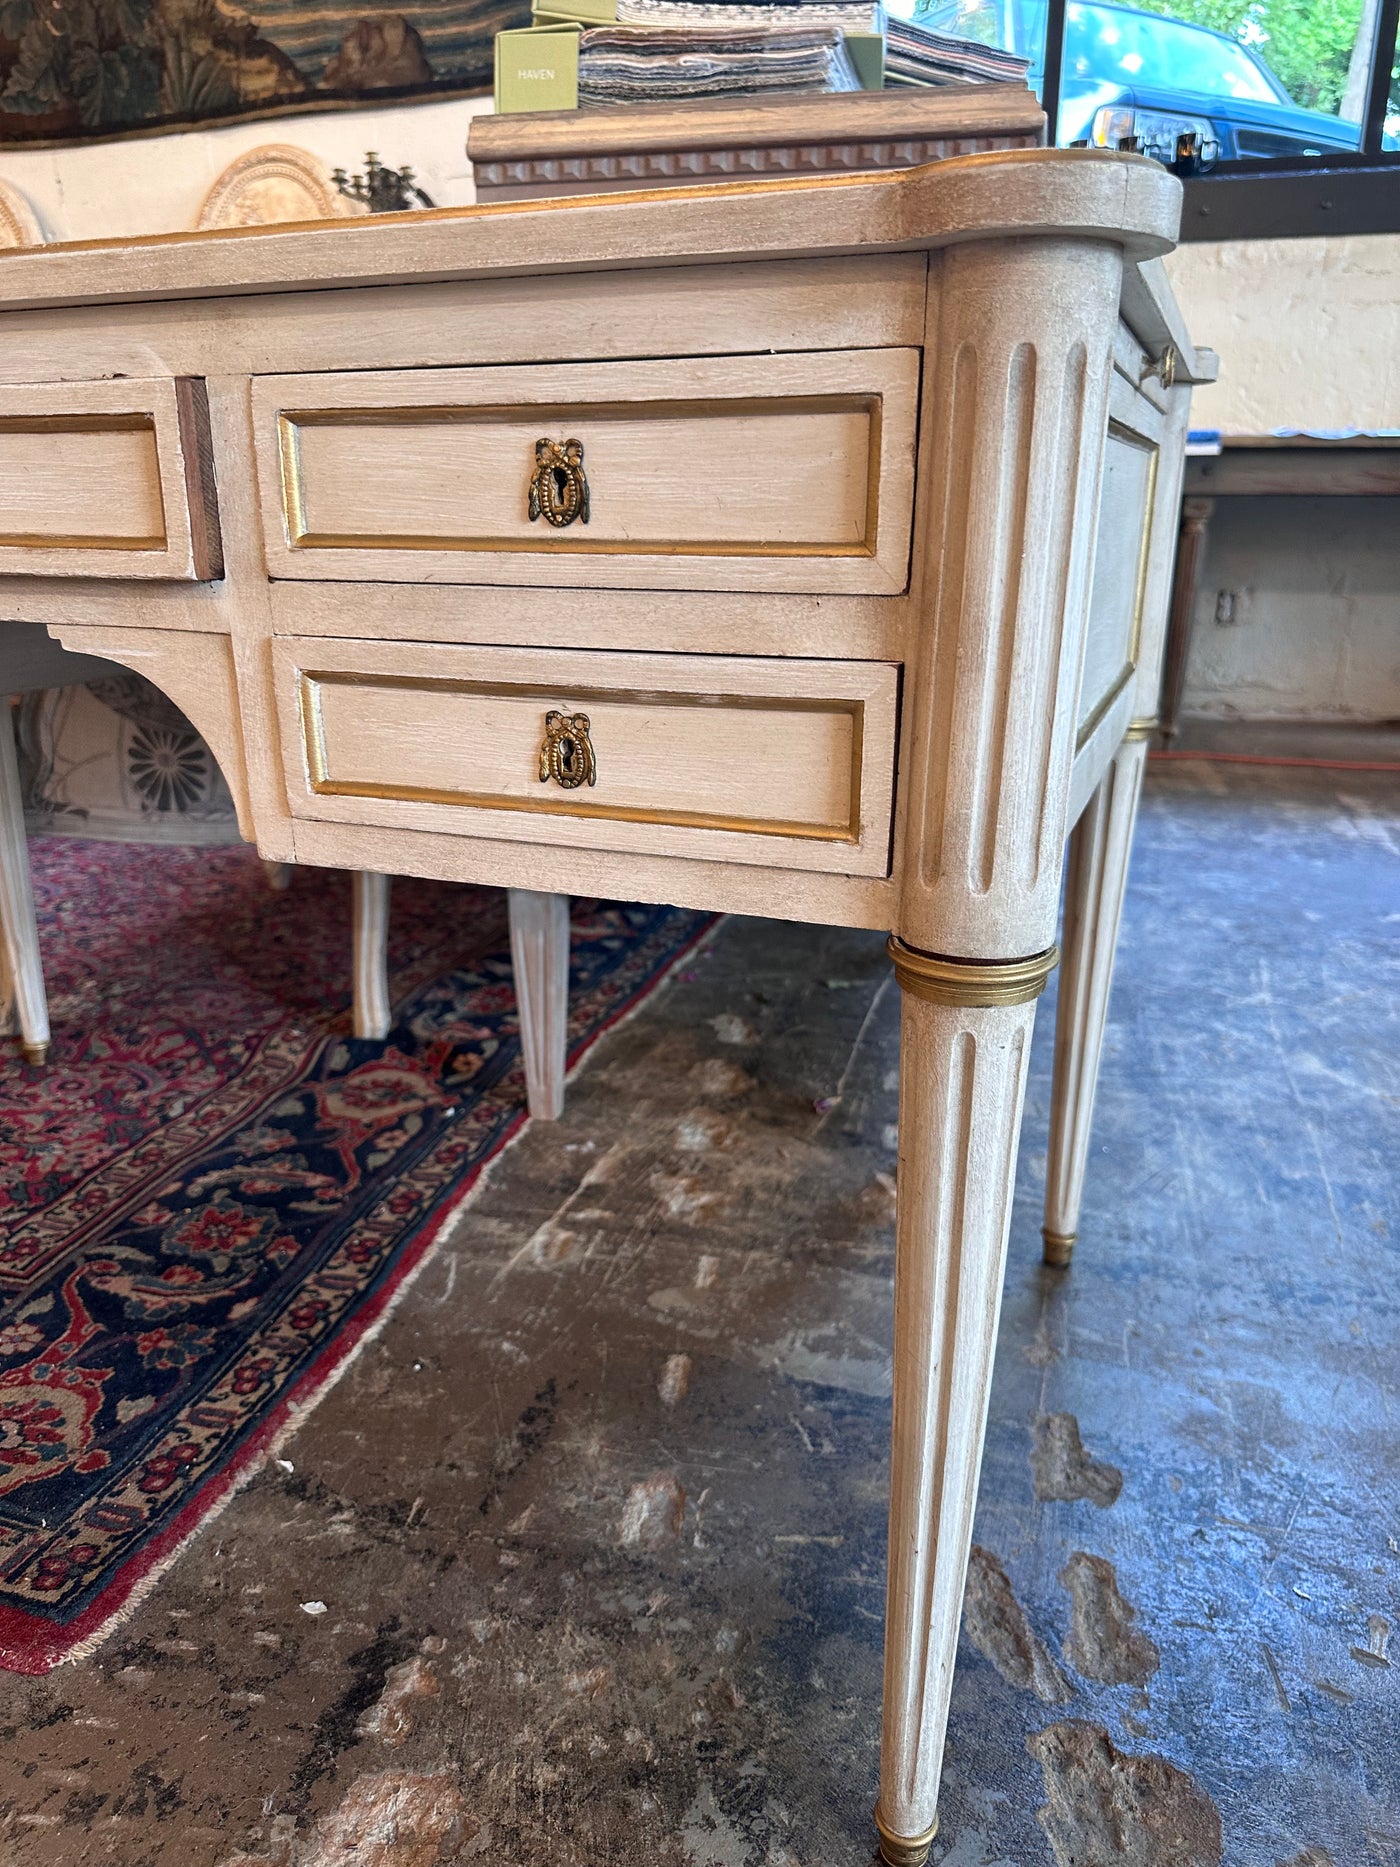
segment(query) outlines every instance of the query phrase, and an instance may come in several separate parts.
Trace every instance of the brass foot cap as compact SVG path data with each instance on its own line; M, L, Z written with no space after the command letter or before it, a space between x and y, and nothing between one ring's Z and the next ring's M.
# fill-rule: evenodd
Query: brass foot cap
M877 1808L873 1817L880 1837L879 1857L889 1867L924 1867L932 1843L938 1832L938 1816L923 1834L916 1837L900 1837L887 1828Z
M1077 1240L1077 1233L1061 1233L1048 1228L1041 1228L1044 1242L1043 1260L1048 1265L1059 1267L1067 1266L1071 1261L1075 1244Z
M32 1065L41 1066L46 1063L50 1046L47 1042L39 1043L25 1043L21 1044L24 1058Z

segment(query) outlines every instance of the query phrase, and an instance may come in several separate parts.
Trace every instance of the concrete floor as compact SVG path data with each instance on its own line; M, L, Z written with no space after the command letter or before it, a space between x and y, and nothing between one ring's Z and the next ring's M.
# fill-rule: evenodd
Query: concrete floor
M879 1705L898 1002L878 937L752 921L732 921L675 986L596 1051L559 1126L529 1132L342 1384L96 1657L35 1682L0 1674L0 1860L8 1867L350 1867L862 1867L869 1861ZM1391 1867L1400 1862L1400 1670L1387 1649L1400 1609L1397 992L1400 811L1393 777L1185 764L1154 770L1136 854L1079 1257L1068 1274L1041 1270L1038 1231L1053 1006L1040 1023L936 1858L950 1867Z

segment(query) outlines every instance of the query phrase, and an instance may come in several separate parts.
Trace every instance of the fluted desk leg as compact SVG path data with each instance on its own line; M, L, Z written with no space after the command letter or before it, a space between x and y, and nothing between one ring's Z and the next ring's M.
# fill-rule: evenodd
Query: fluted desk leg
M570 935L568 896L512 888L509 893L510 936L519 1012L529 1108L536 1120L556 1120L563 1112L566 1062Z
M391 1029L392 1013L389 996L387 957L391 877L374 872L355 871L353 877L353 950L354 994L353 1027L356 1037L383 1041Z
M39 1065L46 1060L51 1038L39 945L10 700L0 694L0 936L24 1053L29 1062Z
M1086 1172L1093 1111L1134 828L1147 751L1146 731L1124 742L1078 822L1070 840L1067 869L1062 964L1060 970L1043 1238L1045 1263L1057 1266L1069 1264L1076 1241Z
M934 959L890 941L902 994L901 1099L895 1304L895 1359L883 1743L878 1824L882 1858L893 1867L920 1867L937 1828L936 1801L989 1395L1035 998L1043 988L1055 952L1003 964Z

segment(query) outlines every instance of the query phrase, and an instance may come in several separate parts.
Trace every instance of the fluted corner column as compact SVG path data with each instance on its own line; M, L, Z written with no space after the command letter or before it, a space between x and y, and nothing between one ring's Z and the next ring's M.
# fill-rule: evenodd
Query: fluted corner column
M19 772L9 696L0 693L0 948L0 973L0 1001L12 1001L25 1058L35 1066L46 1062L50 1044L50 1030L28 853Z
M936 1831L938 1789L991 1379L1020 1125L1035 1004L1056 958L1054 948L1015 963L958 962L923 954L892 938L890 945L902 998L893 1422L881 1783L876 1817L882 1857L892 1867L920 1867Z
M1135 721L1071 835L1066 875L1062 962L1060 970L1043 1238L1045 1263L1060 1266L1069 1264L1078 1232L1094 1104L1133 835L1149 739L1156 728L1156 720Z
M353 1029L355 1037L381 1041L388 1036L392 1023L387 956L390 904L392 882L388 875L367 871L353 872L353 970L354 978Z
M1122 271L1121 252L1107 240L1038 236L957 246L938 256L926 340L930 364L925 393L927 515L914 587L920 627L913 649L913 703L906 715L910 746L898 932L921 950L994 960L1042 951L1055 937L1082 658Z

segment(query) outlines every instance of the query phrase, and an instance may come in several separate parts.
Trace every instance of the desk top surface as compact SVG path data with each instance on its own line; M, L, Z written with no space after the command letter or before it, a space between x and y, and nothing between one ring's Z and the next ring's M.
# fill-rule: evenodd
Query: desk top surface
M1111 240L1140 269L1173 247L1182 201L1179 181L1146 158L1099 151L1017 150L964 156L916 168L849 177L809 177L442 210L383 217L186 233L0 252L0 312L337 288L752 260L931 250L974 239L1036 235ZM1146 297L1170 301L1163 275ZM1189 360L1183 330L1176 347Z

